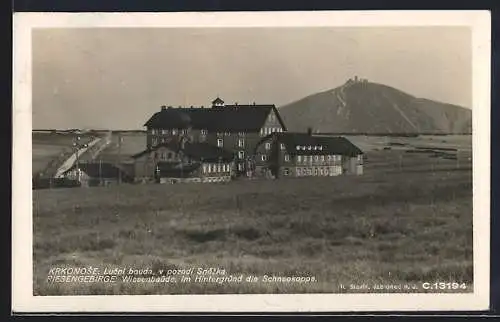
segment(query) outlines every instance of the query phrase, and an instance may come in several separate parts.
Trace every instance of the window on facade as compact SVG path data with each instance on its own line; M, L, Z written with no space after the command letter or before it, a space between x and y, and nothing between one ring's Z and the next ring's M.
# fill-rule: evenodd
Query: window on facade
M280 145L281 150L285 150L285 146L282 142Z
M315 161L319 161L319 157L317 154L315 157Z
M320 168L319 171L319 173L322 177L323 173L323 168Z
M326 177L329 173L329 170L330 169L326 168L324 170L324 174Z
M302 160L302 156L298 155L297 158L297 162L301 162Z
M217 139L217 146L219 147L223 147L223 139Z
M238 157L239 159L243 159L244 157L244 151L238 151Z
M318 174L318 169L316 168L314 168L314 175L317 176Z
M327 158L328 161L331 161L331 155L328 155Z
M244 147L244 139L240 139L242 138L238 139L238 147Z
M207 135L207 130L206 129L202 129L201 131L201 135Z
M239 171L243 171L244 170L243 165L244 164L238 164L238 169Z
M207 165L205 164L203 164L203 168L202 172L205 173L207 173Z
M217 167L217 172L221 172L221 164L218 164Z
M225 136L230 136L231 133L229 132L225 132Z
M221 132L217 132L217 136L223 136L223 133Z
M358 161L362 161L362 155L358 155L357 157Z
M177 129L172 129L172 135L176 135L177 133Z
M290 158L288 154L287 153L284 157L284 159L286 162L290 161Z
M323 155L321 155L321 161L324 162L325 160L325 156Z
M265 149L268 150L270 149L271 145L269 142L266 142L265 145Z
M154 146L158 144L158 140L155 136L152 140L152 145Z
M283 172L284 175L287 176L289 175L289 169L287 168L285 168Z
M307 175L310 175L308 176L312 175L312 169L311 168L307 168Z
M262 161L266 161L267 159L267 155L262 155L261 158Z
M241 136L245 136L245 132L238 132L238 135Z

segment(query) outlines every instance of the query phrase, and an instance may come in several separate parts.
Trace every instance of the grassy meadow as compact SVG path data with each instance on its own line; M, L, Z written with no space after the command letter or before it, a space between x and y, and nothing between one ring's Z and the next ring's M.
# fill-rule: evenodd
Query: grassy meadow
M41 190L33 190L34 254L34 295L89 294L275 293L298 293L345 292L339 284L410 284L418 287L414 292L423 292L422 282L467 282L468 291L472 291L473 272L472 251L472 170L470 142L461 143L464 148L455 160L426 153L409 153L403 149L371 149L366 152L365 175L318 178L290 178L271 181L262 180L236 181L224 184L126 185L106 187ZM254 283L144 283L80 284L64 283L50 284L46 282L49 268L67 266L127 267L161 269L179 269L195 267L223 267L229 275L315 276L315 283L258 282Z

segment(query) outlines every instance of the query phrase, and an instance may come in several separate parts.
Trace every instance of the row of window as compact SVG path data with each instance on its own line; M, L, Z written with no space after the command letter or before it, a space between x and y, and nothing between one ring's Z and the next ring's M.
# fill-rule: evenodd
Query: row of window
M209 173L213 173L228 172L232 169L231 168L230 164L203 164L203 172L204 174Z
M265 144L265 148L266 150L270 150L271 146L271 143L270 142L266 142ZM280 149L283 150L285 150L285 146L282 142L280 145Z
M166 129L151 129L151 134L154 135L160 135L158 134L165 135L174 135L179 134L184 135L188 133L188 129L170 129L172 130Z
M338 175L342 174L342 168L338 166L334 167L326 167L304 168L297 168L296 171L296 175L299 176L321 176Z
M304 163L311 162L312 162L314 158L314 161L320 162L318 161L324 162L325 160L330 161L341 161L342 157L341 155L330 155L324 156L326 155L304 156L298 155L297 158L297 163L304 162Z
M272 128L262 128L260 132L260 133L261 136L265 136L276 132L283 132L283 129L279 127L275 128L274 127Z
M241 138L239 140L238 138L237 145L238 147L243 148L245 145L245 140ZM223 146L224 148L224 140L219 138L218 140L217 138L217 146L222 148Z
M189 130L187 129L151 129L151 134L154 135L160 135L158 134L165 135L174 135L179 134L183 135L188 134ZM229 132L217 132L218 137L219 136L229 136L232 134ZM201 135L208 135L208 130L204 129L201 129L200 132ZM239 137L240 136L244 136L247 134L244 132L238 132Z
M217 136L230 136L231 134L231 132L217 132ZM206 130L202 130L201 133L203 135L207 135L208 132ZM238 132L238 135L241 136L245 136L246 133L244 132Z
M312 150L316 151L317 150L321 151L323 150L323 146L319 145L320 146L310 146L312 145L307 146L297 145L296 148L297 151L301 150L305 151L306 150L312 151Z

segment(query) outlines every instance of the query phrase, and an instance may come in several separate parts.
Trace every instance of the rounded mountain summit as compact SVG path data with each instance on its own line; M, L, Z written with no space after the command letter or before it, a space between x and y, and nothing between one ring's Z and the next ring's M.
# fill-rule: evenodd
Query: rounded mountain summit
M310 127L314 128L314 132L327 133L389 134L468 134L472 133L472 110L455 105L438 102L413 96L386 85L369 82L365 79L349 79L343 86L330 90L314 94L290 104L280 107L279 111L285 123L290 131L304 132Z

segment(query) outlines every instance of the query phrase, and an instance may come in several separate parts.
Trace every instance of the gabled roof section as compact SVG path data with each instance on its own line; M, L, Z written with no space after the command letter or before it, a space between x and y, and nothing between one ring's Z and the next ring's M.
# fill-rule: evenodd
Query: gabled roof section
M213 105L218 104L224 104L224 102L221 98L217 97L216 99L212 101L212 103Z
M149 128L165 129L180 128L186 128L190 126L194 129L204 129L215 132L259 132L266 120L271 110L278 111L274 105L227 105L225 106L217 106L210 108L168 108L154 114L144 125ZM277 114L280 122L284 128L284 123L277 112Z
M335 155L356 156L364 153L360 149L344 137L335 137L311 135L304 133L283 132L281 133L274 133L268 136L277 136L278 142L283 143L285 146L289 154L294 155Z

